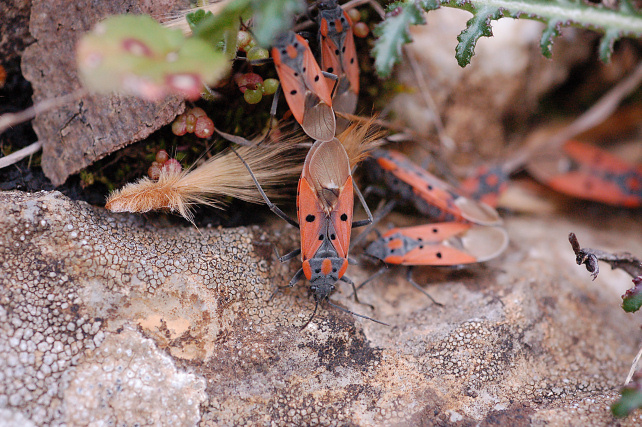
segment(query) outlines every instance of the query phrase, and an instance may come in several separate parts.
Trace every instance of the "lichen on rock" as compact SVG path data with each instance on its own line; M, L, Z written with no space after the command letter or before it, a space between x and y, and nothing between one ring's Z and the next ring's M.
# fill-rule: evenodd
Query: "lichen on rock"
M418 269L416 277L444 307L433 305L393 271L360 291L360 299L375 306L374 311L351 300L349 286L342 287L330 298L349 309L391 323L390 328L323 306L307 328L300 332L315 305L303 283L282 292L267 302L276 285L285 285L298 265L279 264L272 255L271 242L277 241L280 249L291 249L298 244L294 227L275 225L230 229L158 228L151 219L113 213L70 200L56 192L0 192L0 417L10 425L154 424L159 425L259 425L522 424L603 425L613 422L607 405L612 402L637 350L636 328L618 306L619 295L630 282L616 271L601 273L602 288L587 280L567 246L566 237L569 227L582 235L593 234L586 244L603 247L610 241L633 252L642 252L639 225L624 212L610 214L599 231L592 229L591 218L506 218L506 225L514 243L505 255L482 266L465 269ZM358 283L372 272L365 267L350 266L350 276ZM640 417L632 416L624 424L637 425Z

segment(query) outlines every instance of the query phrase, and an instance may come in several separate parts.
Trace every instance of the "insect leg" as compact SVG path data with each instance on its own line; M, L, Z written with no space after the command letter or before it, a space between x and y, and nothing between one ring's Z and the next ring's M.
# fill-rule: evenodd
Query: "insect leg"
M363 207L366 212L368 218L363 220L355 221L352 224L352 228L364 226L372 223L373 219L372 215L365 201L363 196L353 180L353 187L358 198Z
M282 219L289 223L298 229L300 225L294 220L287 215L279 208L271 202L267 196L258 182L251 169L244 159L235 151L233 147L229 148L237 155L248 171L258 190L263 198L265 202L273 213L274 213Z
M268 300L269 303L274 297L277 293L283 289L292 287L301 279L304 274L303 269L299 269L295 274L290 281L288 285L282 286L277 286L275 290L272 294Z
M284 255L285 256L280 256L277 249L276 245L274 245L274 251L277 257L281 263L288 261L293 258L301 254L301 250L300 248L293 251Z
M350 278L346 276L341 276L340 280L351 285L353 290L353 293L355 300L357 303L369 306L372 310L374 310L374 306L370 304L366 303L362 303L358 298L357 294L357 290L354 283Z
M412 277L412 273L413 267L409 266L407 270L407 278L406 276L407 281L424 294L435 304L439 306L443 306L444 305L438 302L429 294L417 283L416 283Z
M369 226L360 233L352 242L350 246L350 249L360 244L363 239L371 232L379 221L393 210L396 205L396 200L390 200L382 207L377 209L373 219ZM375 230L380 238L380 233L375 229ZM355 225L353 222L353 228Z
M380 268L377 272L372 275L357 287L356 286L356 290L360 289L361 288L365 285L381 275L386 272L387 268L387 266L383 266L385 267Z

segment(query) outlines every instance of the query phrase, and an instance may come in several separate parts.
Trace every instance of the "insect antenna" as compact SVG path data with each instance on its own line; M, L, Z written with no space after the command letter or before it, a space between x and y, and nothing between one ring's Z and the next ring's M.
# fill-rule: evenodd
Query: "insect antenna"
M347 309L334 304L327 300L328 304L338 309L351 314L357 317L363 318L374 322L380 324L387 326L391 326L390 325L381 321L369 317L364 315L358 314ZM316 311L316 306L315 308L315 313ZM317 303L318 305L318 300Z
M316 302L314 310L311 316L307 321L300 329L301 330L305 329L307 327L314 317L316 313L318 308L319 302L317 299Z

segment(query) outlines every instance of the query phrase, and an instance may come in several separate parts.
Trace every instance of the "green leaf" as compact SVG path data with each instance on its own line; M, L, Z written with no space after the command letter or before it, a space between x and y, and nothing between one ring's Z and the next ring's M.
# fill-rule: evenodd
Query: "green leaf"
M185 39L181 31L165 28L147 15L121 15L111 17L96 25L95 29L82 37L77 46L77 59L79 75L84 84L89 90L100 93L109 93L114 92L130 94L152 100L160 98L170 93L178 93L190 98L199 98L203 83L214 84L230 70L230 63L220 52L216 52L210 45L197 38Z
M491 20L495 20L501 18L501 10L488 7L484 7L474 13L473 17L467 23L467 28L461 32L458 38L459 43L456 48L456 58L460 66L464 67L469 64L471 59L474 54L474 49L478 39L483 36L488 37L492 36Z
M252 31L258 44L264 47L270 47L278 34L290 29L294 20L295 15L305 12L305 4L298 0L252 0L252 12L254 20L254 24Z
M620 0L618 9L611 9L581 0L419 0L413 1L407 0L403 2L393 3L388 9L388 17L375 29L375 35L380 38L375 42L375 66L380 76L389 76L393 64L400 60L400 46L410 41L406 26L410 25L409 14L422 9L427 11L442 7L458 8L472 13L473 17L468 21L466 29L459 35L456 56L460 65L464 66L468 64L473 56L476 43L480 36L491 36L490 21L505 17L528 19L544 22L546 27L539 42L543 55L550 57L552 53L551 49L554 39L558 36L562 26L572 26L596 31L604 34L599 49L600 58L604 61L608 61L612 52L614 43L622 37L642 38L642 14L636 9L633 0ZM402 13L390 13L397 8Z
M633 278L634 287L628 289L622 297L623 301L622 308L627 312L634 312L640 309L642 305L642 276L640 276L634 279Z
M396 2L389 5L387 9L387 18L374 29L374 34L378 37L372 50L372 55L375 60L375 67L380 77L387 77L391 74L393 66L397 63L401 61L403 44L410 42L411 38L409 32L410 25L417 25L425 23L422 12L414 1L410 0L405 2Z
M199 22L200 22L207 16L208 18L211 14L213 16L212 12L208 11L207 13L204 9L199 9L194 12L189 13L186 15L186 19L191 30L194 31Z
M642 407L642 392L635 388L625 386L621 391L621 398L611 406L611 410L614 416L621 418L625 417L635 410Z
M560 21L555 20L551 20L546 27L542 34L540 41L540 45L542 53L545 57L550 58L552 57L552 48L555 37L559 36L562 24Z
M225 8L215 15L210 13L204 16L196 22L192 29L193 35L209 43L214 47L217 48L219 42L223 41L226 37L226 33L238 31L241 18L251 14L252 10L251 6L252 0L234 0L225 6Z
M619 30L608 30L605 34L600 41L599 47L598 49L600 60L605 63L609 63L613 48L616 40L618 40L621 36Z

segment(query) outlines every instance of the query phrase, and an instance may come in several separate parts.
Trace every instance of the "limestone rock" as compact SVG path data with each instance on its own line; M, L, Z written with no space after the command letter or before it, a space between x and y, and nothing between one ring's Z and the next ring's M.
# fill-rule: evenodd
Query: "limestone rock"
M220 425L320 424L327 425L528 425L602 425L615 422L608 412L639 345L639 319L620 310L620 295L631 283L623 272L604 270L595 283L577 266L565 236L574 230L583 245L642 253L641 224L625 211L584 212L583 217L506 218L512 245L506 255L483 266L463 270L421 269L415 277L445 307L435 306L403 280L403 275L391 272L360 292L361 299L375 306L375 311L353 302L347 285L331 297L336 304L390 323L390 328L323 306L307 329L299 331L315 307L303 283L268 300L275 286L285 284L298 267L296 259L282 266L272 257L271 241L276 241L282 251L297 247L297 231L276 221L269 229L257 227L230 229L158 228L138 216L113 214L68 199L56 192L24 193L0 193L0 416L5 425L85 425L89 424ZM347 273L358 283L373 271L352 266ZM640 415L625 420L624 425L640 425Z

